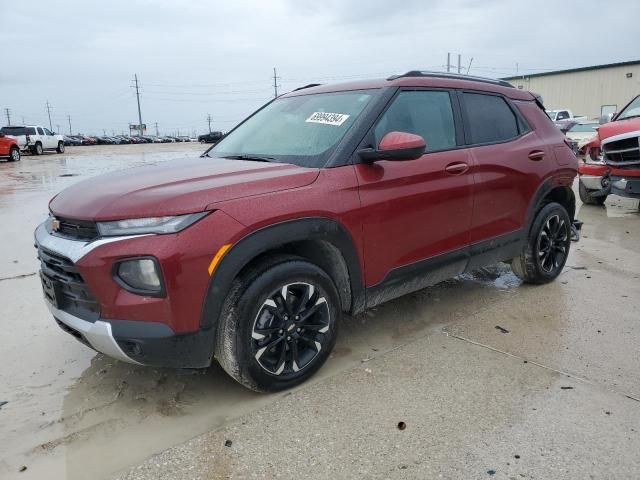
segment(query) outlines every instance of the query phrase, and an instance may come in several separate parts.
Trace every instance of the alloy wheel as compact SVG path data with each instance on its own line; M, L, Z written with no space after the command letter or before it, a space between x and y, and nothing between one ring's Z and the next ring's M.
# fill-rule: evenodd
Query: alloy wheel
M270 374L278 376L297 373L312 364L322 349L329 336L325 334L330 330L330 312L326 297L312 284L301 282L286 284L274 292L264 301L257 314L252 328L252 352L258 364Z
M547 219L540 233L537 244L538 259L540 266L545 272L550 273L562 266L566 258L567 252L567 244L569 237L568 227L564 219L557 215L553 215Z
M10 154L11 156L12 161L16 161L20 160L20 153L18 149L14 148L15 149L12 149Z

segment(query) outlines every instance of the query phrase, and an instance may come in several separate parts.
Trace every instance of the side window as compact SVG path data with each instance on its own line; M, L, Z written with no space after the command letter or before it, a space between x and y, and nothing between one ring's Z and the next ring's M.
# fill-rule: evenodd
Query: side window
M35 128L31 127L27 127L26 130L26 134L29 135L35 135L36 133L36 132Z
M466 116L469 124L468 126L471 136L471 143L475 144L492 143L500 142L508 140L518 136L519 131L517 117L503 98L499 96L483 94L469 93L463 93Z
M568 112L562 111L558 113L557 120L563 120L569 118Z
M384 135L392 131L401 131L421 135L427 143L427 152L450 149L456 147L454 117L449 93L444 91L402 91L396 97L380 119L374 129L376 147Z
M42 128L41 127L37 127L37 133L40 135L44 135L44 132Z
M53 135L51 131L48 129L44 128L45 134L49 136Z

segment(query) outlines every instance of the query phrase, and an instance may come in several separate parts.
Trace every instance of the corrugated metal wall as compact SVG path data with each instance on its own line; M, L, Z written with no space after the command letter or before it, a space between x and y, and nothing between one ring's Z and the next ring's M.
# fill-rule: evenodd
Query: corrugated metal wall
M631 99L640 93L640 64L627 66L622 66L572 72L551 74L537 77L522 77L506 79L515 86L540 94L547 109L556 109L565 108L569 109L576 115L584 115L590 118L600 118L601 105L617 105L618 110L628 103ZM630 79L626 76L631 73Z

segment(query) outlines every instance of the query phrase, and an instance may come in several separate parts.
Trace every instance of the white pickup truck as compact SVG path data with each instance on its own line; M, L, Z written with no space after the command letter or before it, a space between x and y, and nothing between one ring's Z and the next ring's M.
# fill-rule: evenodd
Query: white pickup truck
M63 135L55 134L48 129L41 126L34 125L24 126L6 126L1 128L0 132L6 135L10 135L16 138L19 148L24 151L29 151L36 155L40 155L46 150L54 150L59 153L63 153L65 149L64 144L64 140Z
M546 110L547 115L549 116L551 120L555 122L564 121L569 121L573 120L576 121L587 120L586 116L575 116L570 110L566 109L555 109L553 110Z

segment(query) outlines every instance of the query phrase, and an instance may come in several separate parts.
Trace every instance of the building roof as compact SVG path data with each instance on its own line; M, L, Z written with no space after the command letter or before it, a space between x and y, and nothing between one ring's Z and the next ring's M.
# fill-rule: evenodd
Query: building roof
M502 77L501 80L506 80L506 81L519 79L545 76L559 74L571 73L578 72L611 68L616 67L631 66L640 65L640 60L633 60L635 61L630 61L606 64L576 68L529 74L518 75L506 77Z

